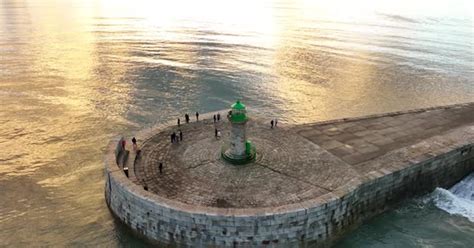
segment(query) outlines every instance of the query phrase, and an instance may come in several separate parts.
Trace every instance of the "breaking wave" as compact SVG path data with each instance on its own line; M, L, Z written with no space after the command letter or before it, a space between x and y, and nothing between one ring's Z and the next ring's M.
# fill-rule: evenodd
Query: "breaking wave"
M464 216L472 222L474 222L474 173L472 173L455 185L450 189L448 190L441 188L436 188L434 192L429 197L432 202L439 208L451 214Z

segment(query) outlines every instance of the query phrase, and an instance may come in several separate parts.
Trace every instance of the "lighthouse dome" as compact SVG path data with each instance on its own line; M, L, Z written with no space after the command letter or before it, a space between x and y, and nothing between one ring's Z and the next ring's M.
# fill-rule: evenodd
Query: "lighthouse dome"
M238 100L237 102L232 105L231 106L231 111L229 117L230 121L236 123L244 122L247 121L246 108L244 104L243 104Z

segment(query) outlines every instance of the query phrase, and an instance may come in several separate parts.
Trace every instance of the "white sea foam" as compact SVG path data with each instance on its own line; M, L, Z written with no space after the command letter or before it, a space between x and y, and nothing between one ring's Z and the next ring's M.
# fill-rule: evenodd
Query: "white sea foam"
M434 192L430 196L430 198L437 207L449 213L463 216L467 218L472 222L474 222L474 172L469 175L460 182L448 190L441 188L436 188Z

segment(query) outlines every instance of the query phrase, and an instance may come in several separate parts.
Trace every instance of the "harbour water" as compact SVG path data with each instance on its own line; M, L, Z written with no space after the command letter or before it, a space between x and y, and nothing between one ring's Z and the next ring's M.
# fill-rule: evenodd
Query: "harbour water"
M117 134L132 134L138 129L171 120L186 113L207 112L226 108L238 97L260 115L279 118L280 125L298 124L330 119L474 101L474 46L473 5L469 0L441 1L397 1L389 4L372 1L178 1L43 0L29 1L1 0L0 6L0 196L0 246L22 247L27 246L149 246L145 242L133 236L110 215L104 200L102 158L106 143ZM342 240L336 247L466 247L474 243L473 178L472 174L451 189L436 189L432 194L405 202L399 207L365 224Z

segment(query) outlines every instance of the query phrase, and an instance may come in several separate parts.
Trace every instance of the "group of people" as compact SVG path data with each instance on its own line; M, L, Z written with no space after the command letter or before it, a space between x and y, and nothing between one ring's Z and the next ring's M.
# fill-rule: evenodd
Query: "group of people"
M178 143L183 140L183 135L180 129L179 131L179 137L174 131L171 135L171 143ZM213 115L213 119L214 123L220 122L221 118L221 117L220 113L218 113ZM278 123L278 119L275 118L270 121L270 124L272 129L277 127ZM216 128L215 128L214 132L215 134L215 138L220 140L221 136L221 132ZM189 123L189 116L186 112L185 117L186 124L187 123ZM199 113L197 112L195 113L196 117L196 121L199 121ZM180 118L178 118L177 121L178 127L179 127L181 123ZM231 113L233 112L229 111L229 115L233 114Z
M137 155L135 159L137 159L140 153L140 150L138 149L137 140L134 136L131 140L133 148ZM164 163L160 162L158 167L160 175L163 171L163 164ZM126 144L126 140L122 138L121 141L122 150L123 149L125 149ZM182 140L182 138L183 138L181 130L179 130L179 140L183 141ZM176 140L178 140L178 135L175 134L177 133L173 133L175 137ZM144 189L147 190L148 190L147 186L145 185Z
M176 132L174 132L170 135L171 143L178 143L183 140L183 134L181 130L179 130L177 135ZM213 115L213 119L214 123L220 122L221 118L221 117L220 113L218 113ZM215 130L215 137L216 139L220 139L221 135L221 133L216 127ZM189 124L190 118L187 112L185 115L185 122ZM177 120L177 125L179 128L181 124L181 120L179 117ZM196 121L199 121L199 113L197 112L195 113L196 119Z
M171 143L178 143L183 140L183 134L181 130L178 130L178 134L175 132L174 132L170 135L171 141Z
M135 137L134 136L131 140L132 142L132 147L134 152L140 151L138 150L137 141ZM125 151L126 149L126 140L122 137L120 141L120 143L122 151Z
M218 114L217 112L217 116L215 113L213 116L214 123L219 122L221 117L219 112Z
M183 140L183 134L181 130L178 130L178 133L174 132L170 135L171 143L178 143ZM140 151L138 148L137 144L137 140L134 136L131 140L133 149L137 154L137 157ZM272 129L277 127L278 123L278 119L273 119L270 121L271 127ZM219 131L216 126L214 131L216 140L221 138L221 131ZM221 118L220 113L218 113L213 116L214 123L219 122ZM163 171L163 163L160 162L158 166L159 172L161 175ZM122 149L125 149L126 142L125 139L122 139L121 142ZM187 123L189 123L190 119L189 115L186 112L185 117L186 124ZM197 112L195 113L196 119L196 121L199 121L199 113ZM178 127L182 124L179 117L177 121ZM145 186L145 190L147 190L147 187Z
M188 113L186 113L185 116L185 122L188 123L190 122L190 118ZM196 121L199 121L199 113L197 112L195 113L196 119ZM178 127L180 126L181 122L180 117L179 119L178 117L177 122Z
M178 134L175 132L174 132L170 135L171 143L178 143L183 140L183 134L181 130L178 130ZM186 113L185 116L185 122L188 123L190 122L190 118L188 113ZM177 120L177 126L180 127L181 125L181 120L179 117ZM197 112L195 113L196 119L196 121L199 121L199 113Z
M136 154L135 161L139 158L140 152L141 150L138 149L137 141L136 137L132 137L131 141L132 143L133 150ZM122 137L119 142L121 147L122 151L125 151L126 149L126 140ZM174 139L177 140L179 140L178 139L182 141L182 133L183 132L179 131L179 139L176 134L177 133L173 133L174 135ZM163 163L160 162L158 167L160 175L163 171ZM124 168L124 171L127 177L128 177L128 168ZM144 189L147 190L148 190L148 188L145 184Z
M216 139L220 139L221 138L221 134L220 130L217 129L216 124L218 122L220 122L221 118L221 117L220 113L218 113L213 115L213 119L215 127L214 134L215 132L215 137Z

